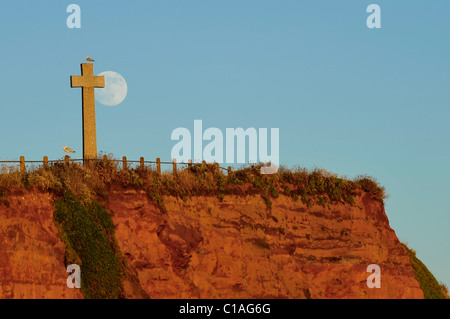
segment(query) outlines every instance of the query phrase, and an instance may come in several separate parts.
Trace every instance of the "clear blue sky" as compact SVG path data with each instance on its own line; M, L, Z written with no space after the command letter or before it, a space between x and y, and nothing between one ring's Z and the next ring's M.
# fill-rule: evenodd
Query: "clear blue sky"
M61 147L67 145L81 152L81 90L69 88L69 75L79 75L79 65L87 54L95 59L95 74L110 70L120 73L128 82L128 96L120 106L108 107L97 104L98 149L120 156L170 159L172 130L178 127L193 129L194 119L202 119L204 127L280 128L280 162L286 166L320 167L352 178L363 173L375 176L391 196L385 203L388 217L400 240L408 243L439 280L450 286L450 229L448 199L450 188L449 146L450 128L450 0L370 1L356 0L334 1L197 0L183 1L54 1L7 1L0 4L1 77L0 160L11 160L23 155L28 159L61 158L64 154ZM368 30L366 7L371 3L379 4L382 11L382 29ZM68 29L66 8L71 2L81 6L82 29Z

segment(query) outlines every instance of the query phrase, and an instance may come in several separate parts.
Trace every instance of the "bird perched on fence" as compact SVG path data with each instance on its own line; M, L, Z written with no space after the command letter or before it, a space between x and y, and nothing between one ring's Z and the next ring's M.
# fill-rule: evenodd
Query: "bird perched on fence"
M86 56L86 61L90 62L94 62L96 60L89 58L91 57Z
M67 155L70 153L74 153L76 152L72 149L67 147L68 146L63 146L64 151L68 154Z

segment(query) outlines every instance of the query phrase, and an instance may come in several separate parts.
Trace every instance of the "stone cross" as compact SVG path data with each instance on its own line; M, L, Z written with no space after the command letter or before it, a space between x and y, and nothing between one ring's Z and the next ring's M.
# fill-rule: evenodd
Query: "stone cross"
M97 159L96 123L95 116L95 104L94 87L105 87L105 81L104 76L94 76L93 71L93 63L81 63L81 76L71 76L71 87L82 87L82 107L83 129L83 159Z

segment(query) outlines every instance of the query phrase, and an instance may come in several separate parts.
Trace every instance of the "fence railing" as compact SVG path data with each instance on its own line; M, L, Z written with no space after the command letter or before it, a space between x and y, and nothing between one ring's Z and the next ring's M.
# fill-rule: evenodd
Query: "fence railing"
M68 166L72 162L81 162L84 164L95 161L111 161L119 163L122 163L122 170L128 170L128 163L138 163L140 168L144 169L146 164L156 164L156 167L158 174L161 174L161 164L171 164L173 173L176 174L178 170L178 165L186 165L190 167L197 165L207 164L205 160L201 163L194 163L190 160L186 163L177 163L175 159L172 162L162 161L158 158L154 161L148 161L144 160L144 157L140 157L140 160L128 160L126 156L122 156L122 160L109 159L107 155L104 155L103 158L93 159L71 159L67 154L63 160L49 160L47 156L43 156L43 160L39 161L34 160L26 161L24 156L20 156L20 161L0 161L0 164L19 164L21 173L26 173L26 163L42 163L43 168L48 168L49 164L56 163L64 163ZM230 165L226 168L220 167L218 163L211 163L215 171L223 170L229 173L232 171Z

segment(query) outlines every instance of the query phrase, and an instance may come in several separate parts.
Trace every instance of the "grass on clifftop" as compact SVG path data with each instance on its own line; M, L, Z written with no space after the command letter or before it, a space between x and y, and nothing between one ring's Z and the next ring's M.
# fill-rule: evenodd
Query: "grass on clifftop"
M366 176L361 176L353 180L345 179L321 169L310 171L300 168L292 169L280 168L276 174L270 175L260 175L260 165L243 168L226 174L220 170L216 171L212 164L195 164L191 167L180 168L177 174L163 172L161 176L152 168L147 166L143 169L139 167L123 171L119 162L102 159L95 163L93 169L86 168L79 164L75 163L68 165L61 163L52 164L48 169L40 168L30 169L23 175L16 171L0 174L0 190L16 187L36 187L45 191L51 191L61 195L68 191L82 202L89 202L91 198L100 197L107 198L107 188L114 184L119 184L125 187L133 187L146 190L149 198L159 205L162 211L165 211L163 199L163 195L173 195L185 200L198 195L216 196L221 199L230 194L238 195L259 194L270 209L272 204L272 199L276 198L282 193L296 200L300 200L309 206L319 204L324 206L336 203L354 204L354 197L356 190L362 189L368 193L373 199L382 201L386 198L385 191L373 178Z

